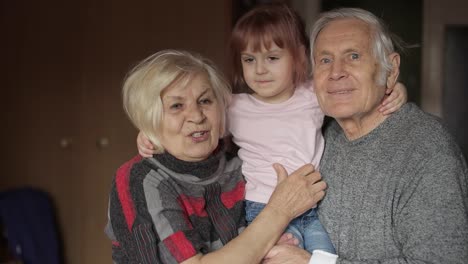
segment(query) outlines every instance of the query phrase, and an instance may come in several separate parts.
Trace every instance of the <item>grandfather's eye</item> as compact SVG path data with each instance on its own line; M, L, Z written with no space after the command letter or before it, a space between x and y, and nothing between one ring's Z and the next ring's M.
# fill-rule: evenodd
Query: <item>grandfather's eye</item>
M320 58L320 63L323 64L327 64L331 62L331 59L327 58L322 58L321 60Z
M356 60L360 58L360 55L356 53L353 53L350 55L352 60Z

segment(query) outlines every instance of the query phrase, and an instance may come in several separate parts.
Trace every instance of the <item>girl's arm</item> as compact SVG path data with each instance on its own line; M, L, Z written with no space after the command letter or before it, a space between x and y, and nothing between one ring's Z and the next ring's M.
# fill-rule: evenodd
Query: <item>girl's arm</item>
M147 158L152 156L155 152L153 145L147 137L140 131L137 137L137 145L138 151L140 155Z
M392 113L400 109L407 101L407 90L405 86L401 83L399 81L394 87L388 88L387 88L386 92L387 96L386 97L381 104L379 108L379 110L382 114L387 115Z

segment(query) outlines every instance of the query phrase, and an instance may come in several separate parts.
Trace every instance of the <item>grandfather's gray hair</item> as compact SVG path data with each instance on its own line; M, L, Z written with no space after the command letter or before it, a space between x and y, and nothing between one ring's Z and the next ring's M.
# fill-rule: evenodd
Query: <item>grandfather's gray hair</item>
M364 22L370 26L372 33L371 37L372 45L372 50L371 52L378 63L380 67L377 81L379 85L385 85L387 77L393 68L391 62L387 56L395 51L391 35L383 21L370 12L357 8L339 8L327 12L321 13L318 19L313 26L310 37L311 59L313 68L315 67L315 63L313 55L317 36L327 25L333 21L341 19L358 19Z

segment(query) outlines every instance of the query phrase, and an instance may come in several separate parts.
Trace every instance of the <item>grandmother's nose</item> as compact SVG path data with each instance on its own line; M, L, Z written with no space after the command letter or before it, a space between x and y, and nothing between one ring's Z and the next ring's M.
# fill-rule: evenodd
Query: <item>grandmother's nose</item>
M202 107L198 104L192 104L192 106L187 109L188 113L187 112L188 120L195 123L200 123L204 121L206 117L204 114Z

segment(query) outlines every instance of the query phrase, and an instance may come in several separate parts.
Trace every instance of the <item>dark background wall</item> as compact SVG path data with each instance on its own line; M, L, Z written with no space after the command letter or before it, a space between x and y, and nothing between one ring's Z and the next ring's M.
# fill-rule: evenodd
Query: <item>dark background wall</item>
M442 106L444 119L453 134L464 152L465 157L468 157L468 122L465 121L468 116L468 103L467 105L468 94L468 25L451 25L446 27L445 40L445 48L443 52L444 62L444 72Z

